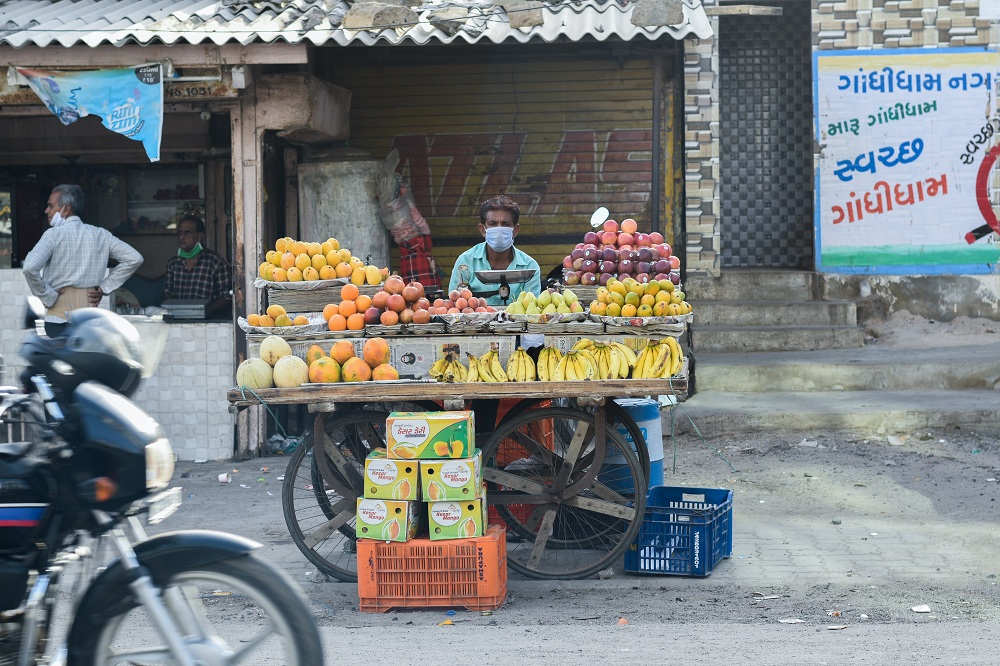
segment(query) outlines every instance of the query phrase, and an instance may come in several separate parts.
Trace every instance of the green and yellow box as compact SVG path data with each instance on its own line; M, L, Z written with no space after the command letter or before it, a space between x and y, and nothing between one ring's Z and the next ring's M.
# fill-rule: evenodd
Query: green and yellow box
M475 421L473 411L444 411L440 412L392 412L386 422L387 454L390 459L431 459L452 458L457 459L470 457L475 449Z
M417 461L389 459L385 449L375 449L366 457L364 465L364 486L363 497L368 498L403 500L420 500L419 466Z
M355 528L357 537L387 541L404 542L414 538L419 527L421 502L401 500L391 500L360 498L357 501L357 518Z
M484 487L478 499L456 500L448 500L428 503L428 530L430 540L458 539L483 536L487 527L487 507Z
M482 454L480 449L476 449L471 457L462 459L428 460L419 461L420 472L421 496L428 501L479 499L483 488L482 471Z

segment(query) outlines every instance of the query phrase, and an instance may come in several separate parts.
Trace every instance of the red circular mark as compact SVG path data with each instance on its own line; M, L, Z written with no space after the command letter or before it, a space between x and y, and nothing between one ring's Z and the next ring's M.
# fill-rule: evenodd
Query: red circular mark
M989 199L988 182L990 172L1000 156L1000 145L996 145L986 154L977 174L976 185L976 198L979 209L988 226L995 232L1000 233L1000 222Z

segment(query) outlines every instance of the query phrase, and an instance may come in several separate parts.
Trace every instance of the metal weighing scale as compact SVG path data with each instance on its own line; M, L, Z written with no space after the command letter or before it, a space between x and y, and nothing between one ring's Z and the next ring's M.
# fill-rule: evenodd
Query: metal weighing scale
M478 280L485 284L498 284L498 294L505 306L507 304L510 296L510 284L523 284L532 278L537 272L532 269L523 269L521 270L491 270L475 271L475 275Z

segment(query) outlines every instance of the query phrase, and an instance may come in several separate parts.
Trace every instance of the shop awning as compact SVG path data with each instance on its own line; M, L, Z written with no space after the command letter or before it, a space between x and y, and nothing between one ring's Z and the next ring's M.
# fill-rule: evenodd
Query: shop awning
M53 46L151 44L303 43L317 45L421 45L425 44L584 41L655 39L667 35L676 39L712 37L712 27L700 0L640 0L680 3L681 12L668 13L680 22L670 25L635 26L631 21L637 5L629 0L567 0L558 2L483 0L427 0L415 6L391 5L397 9L371 13L372 22L357 19L359 2L350 3L340 0L67 0L0 0L0 46ZM345 17L354 6L353 19L349 17L345 28Z

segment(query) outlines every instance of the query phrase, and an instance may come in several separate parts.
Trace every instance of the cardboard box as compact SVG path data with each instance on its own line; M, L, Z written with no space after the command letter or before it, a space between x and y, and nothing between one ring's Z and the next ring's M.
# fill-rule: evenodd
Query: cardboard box
M449 460L423 460L419 461L421 491L422 497L429 501L479 499L483 487L482 474L482 454L480 449L476 449L473 455L469 458Z
M415 537L419 526L421 502L412 501L358 498L357 503L357 519L355 527L358 538L367 538L388 541L404 542Z
M470 457L475 449L475 424L474 413L470 411L454 411L450 412L392 412L386 422L387 453L389 458L398 459L421 459L462 458Z
M482 536L487 528L487 508L485 492L485 487L481 492L480 498L467 500L451 500L428 503L428 529L430 541L436 540L459 539Z
M416 461L389 459L384 449L376 449L366 457L364 465L365 484L363 494L364 498L371 498L401 500L420 500L419 466Z

